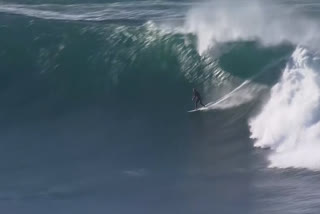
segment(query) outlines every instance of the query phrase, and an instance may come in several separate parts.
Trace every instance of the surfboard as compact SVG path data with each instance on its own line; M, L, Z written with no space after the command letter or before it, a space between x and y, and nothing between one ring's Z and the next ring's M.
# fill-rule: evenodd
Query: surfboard
M189 113L194 112L201 111L206 109L206 107L200 107L202 108L195 109L188 111Z
M199 111L199 109L196 109L188 111L189 113Z

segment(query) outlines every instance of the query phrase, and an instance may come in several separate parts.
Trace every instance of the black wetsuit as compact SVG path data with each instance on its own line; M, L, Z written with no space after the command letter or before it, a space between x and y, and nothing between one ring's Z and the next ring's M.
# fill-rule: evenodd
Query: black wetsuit
M195 98L195 107L197 110L197 106L199 102L204 108L205 106L202 102L202 101L201 97L198 91L194 91L193 101Z

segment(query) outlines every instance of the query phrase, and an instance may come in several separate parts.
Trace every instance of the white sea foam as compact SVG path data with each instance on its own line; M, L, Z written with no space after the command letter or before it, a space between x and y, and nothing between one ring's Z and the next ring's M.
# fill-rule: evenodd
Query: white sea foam
M263 107L261 113L259 114L249 122L251 133L251 138L255 139L255 147L271 148L271 153L269 157L271 167L288 168L286 167L302 168L306 168L314 170L320 170L320 89L320 77L317 69L318 59L304 48L298 47L292 55L292 59L287 65L279 82L272 88L270 98Z

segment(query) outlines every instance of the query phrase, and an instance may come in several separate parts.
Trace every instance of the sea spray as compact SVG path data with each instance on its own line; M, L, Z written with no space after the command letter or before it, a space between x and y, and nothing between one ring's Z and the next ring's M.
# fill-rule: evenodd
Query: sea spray
M198 52L203 55L206 51L220 43L239 41L260 41L262 45L269 46L277 45L281 43L287 42L295 44L302 44L311 47L320 43L319 35L320 27L317 21L309 17L304 16L286 5L277 4L268 2L268 4L260 1L248 1L245 5L241 2L227 1L222 3L212 2L194 7L189 12L187 16L184 28L186 32L196 34L198 41Z
M270 167L276 167L285 168L289 167L302 168L306 168L316 170L320 170L320 110L320 77L316 69L317 59L312 54L302 47L298 47L292 55L292 59L287 65L279 82L272 88L270 98L264 106L260 114L249 122L251 133L251 138L256 139L255 144L256 147L270 148L272 151L269 157L270 163Z

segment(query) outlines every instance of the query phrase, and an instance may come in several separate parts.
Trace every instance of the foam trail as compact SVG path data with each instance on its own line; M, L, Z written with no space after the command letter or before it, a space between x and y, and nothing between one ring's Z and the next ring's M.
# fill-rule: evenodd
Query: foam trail
M272 88L270 98L264 106L260 114L249 122L251 133L251 138L256 139L255 146L258 147L271 148L272 151L269 157L270 163L270 167L286 168L290 167L299 168L306 168L314 170L320 170L320 82L320 77L316 69L318 65L318 59L305 49L299 46L293 54L291 62L288 63L283 73L281 80Z
M265 86L261 85L255 84L248 80L246 80L241 84L230 92L218 100L213 102L209 102L205 107L200 108L200 110L205 111L207 111L215 109L226 109L236 107L246 103L254 99L261 91L261 90L265 89Z

